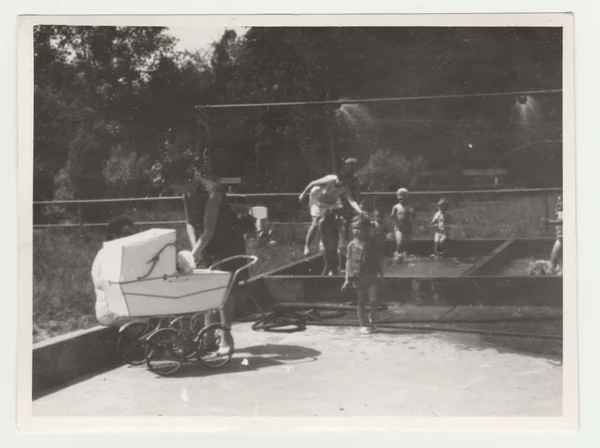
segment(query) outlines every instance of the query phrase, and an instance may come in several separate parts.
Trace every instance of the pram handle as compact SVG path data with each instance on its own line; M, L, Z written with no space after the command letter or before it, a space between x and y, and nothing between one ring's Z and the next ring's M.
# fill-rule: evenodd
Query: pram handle
M258 260L257 256L247 255L238 255L226 258L217 262L208 268L208 270L214 270L216 266L218 266L227 262L238 259L244 259L250 261L235 271L230 282L226 292L226 297L228 297L233 287L236 283L237 278L239 274L242 270L246 269L255 264Z
M210 271L214 270L216 266L218 266L233 260L237 260L241 259L246 260L250 260L245 265L238 269L233 273L233 277L231 279L231 286L235 285L237 278L238 274L244 270L255 264L259 259L253 255L234 255L233 257L229 257L217 262L208 268L209 272ZM227 292L229 295L229 290Z
M215 263L208 268L208 270L214 270L218 266L233 260L239 259L250 260L249 262L237 270L236 273L253 265L259 260L256 256L248 255L237 255L230 257L226 258Z

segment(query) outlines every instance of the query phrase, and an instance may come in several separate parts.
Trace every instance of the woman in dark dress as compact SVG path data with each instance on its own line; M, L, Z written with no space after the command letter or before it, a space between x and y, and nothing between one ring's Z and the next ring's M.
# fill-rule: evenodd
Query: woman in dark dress
M232 256L246 254L244 234L240 221L230 205L225 191L219 183L206 177L196 175L194 181L189 183L184 194L184 199L188 213L188 223L187 228L188 236L193 247L192 254L197 262L202 262L208 266ZM221 323L231 327L234 315L235 301L234 294L230 294L223 308L221 315ZM245 265L247 261L243 259L236 259L219 266L220 270L234 272ZM249 271L245 268L237 277L236 282L247 280ZM214 313L207 313L205 317L205 325L209 325L215 321ZM221 346L221 351L229 348Z

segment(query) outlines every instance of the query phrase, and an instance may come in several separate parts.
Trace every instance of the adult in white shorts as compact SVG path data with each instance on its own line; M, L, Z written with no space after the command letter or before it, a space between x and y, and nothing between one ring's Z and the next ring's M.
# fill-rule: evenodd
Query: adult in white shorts
M304 252L305 256L310 253L310 246L314 238L320 222L323 217L328 210L342 210L342 205L341 198L345 197L348 202L359 214L367 215L349 193L349 185L336 175L327 175L320 179L311 182L299 196L300 203L308 193L309 195L309 208L312 221L307 234Z

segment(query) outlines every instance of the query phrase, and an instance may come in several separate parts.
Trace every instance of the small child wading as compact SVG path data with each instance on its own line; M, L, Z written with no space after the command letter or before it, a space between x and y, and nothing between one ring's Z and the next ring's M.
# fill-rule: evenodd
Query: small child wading
M408 207L407 202L408 196L409 194L407 189L400 188L397 192L398 203L392 208L391 217L394 227L394 231L396 242L396 251L394 255L397 260L406 259L408 246L412 238L413 226L413 209Z
M346 263L346 279L341 291L345 292L351 289L355 289L357 293L358 305L357 310L361 333L368 334L373 330L376 322L376 304L378 297L378 277L383 278L382 256L377 243L370 235L370 221L363 217L357 217L352 224L352 231L354 239L348 244ZM368 301L370 305L367 327L366 305Z
M432 255L436 260L447 251L449 240L449 231L451 224L451 219L449 213L447 212L448 206L448 201L445 199L441 199L438 203L438 210L435 214L432 220L431 225L435 227L436 229L434 237L434 254Z
M563 240L563 205L562 196L557 197L556 210L556 220L549 220L542 218L545 222L556 227L556 240L552 250L551 255L550 262L555 272L561 272L559 268L559 258L562 258Z

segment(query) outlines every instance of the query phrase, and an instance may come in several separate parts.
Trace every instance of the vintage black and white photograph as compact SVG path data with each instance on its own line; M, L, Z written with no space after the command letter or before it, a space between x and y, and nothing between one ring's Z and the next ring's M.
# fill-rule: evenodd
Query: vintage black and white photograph
M572 172L565 173L575 156L571 136L565 137L565 75L565 42L571 42L569 20L558 14L543 22L477 20L476 16L455 24L381 24L373 22L322 25L291 18L271 23L200 21L196 26L169 21L137 24L41 19L30 27L31 99L31 165L31 298L31 320L30 401L32 417L388 417L565 417L566 370L572 369L565 314L575 306L574 274L574 224L566 210L573 210Z

